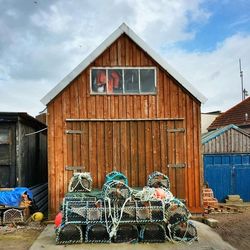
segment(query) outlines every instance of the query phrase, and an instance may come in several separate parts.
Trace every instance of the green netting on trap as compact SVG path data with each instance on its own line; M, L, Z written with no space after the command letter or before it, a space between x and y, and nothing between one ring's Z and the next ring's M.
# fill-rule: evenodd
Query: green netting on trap
M128 180L126 176L122 173L117 171L113 171L107 174L105 179L105 183L107 183L114 180L123 182L124 183L127 185L128 185Z
M123 199L128 199L132 194L132 190L124 183L120 181L114 180L104 184L102 190L102 196L105 198L103 199L108 198L112 200Z
M170 184L168 176L167 176L160 172L156 171L152 173L148 176L147 185L147 186L157 188L161 187L160 188L164 187L162 188L170 189Z

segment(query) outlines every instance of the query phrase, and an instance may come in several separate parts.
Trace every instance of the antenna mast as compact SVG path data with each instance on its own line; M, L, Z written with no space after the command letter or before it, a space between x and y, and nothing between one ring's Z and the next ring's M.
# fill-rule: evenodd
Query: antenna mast
M241 59L239 59L239 67L240 71L241 85L242 100L242 102L245 98L243 84L243 72L241 68Z

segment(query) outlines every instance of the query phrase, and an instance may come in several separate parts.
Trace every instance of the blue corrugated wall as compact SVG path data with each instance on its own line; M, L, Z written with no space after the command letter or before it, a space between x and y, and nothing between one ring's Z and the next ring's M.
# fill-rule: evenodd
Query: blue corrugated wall
M250 201L250 154L203 154L204 166L204 179L214 191L214 195L220 202L224 202L228 194L239 194L244 201Z

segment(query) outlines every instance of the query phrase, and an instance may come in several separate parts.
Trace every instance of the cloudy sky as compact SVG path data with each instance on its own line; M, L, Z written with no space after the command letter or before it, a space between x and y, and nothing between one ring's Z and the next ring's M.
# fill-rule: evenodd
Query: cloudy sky
M25 111L32 115L36 115L45 108L39 100L70 72L110 34L124 22L133 30L153 49L157 52L208 99L206 103L202 105L202 112L218 110L224 111L241 101L241 87L239 73L239 58L241 58L244 77L244 87L250 92L250 0L105 0L0 0L0 111Z

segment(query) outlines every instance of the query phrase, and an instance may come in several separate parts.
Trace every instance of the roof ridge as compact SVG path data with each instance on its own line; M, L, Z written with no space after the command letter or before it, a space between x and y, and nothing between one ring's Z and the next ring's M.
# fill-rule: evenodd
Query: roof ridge
M203 144L219 136L227 131L231 129L234 129L243 134L249 137L250 137L250 135L243 130L241 129L237 126L233 124L229 124L229 125L222 127L219 128L215 130L210 131L202 136L202 144Z
M216 117L214 121L212 122L208 128L209 130L212 129L223 126L225 126L225 122L230 122L230 121L238 125L242 124L243 123L242 120L242 114L239 113L241 112L245 112L244 108L245 109L249 107L249 111L250 109L250 104L249 106L247 105L246 107L246 104L250 103L250 97L249 97L244 100L238 103L220 115ZM247 124L250 124L250 118L249 121L248 120ZM234 112L233 116L229 115ZM235 122L238 120L238 123ZM248 114L249 115L250 117L250 114ZM244 113L243 115L245 115ZM241 110L242 109L244 110Z

